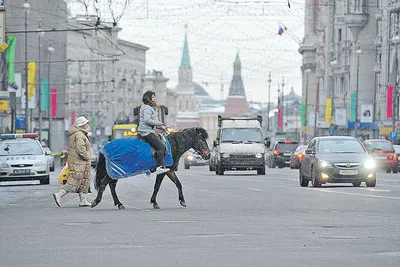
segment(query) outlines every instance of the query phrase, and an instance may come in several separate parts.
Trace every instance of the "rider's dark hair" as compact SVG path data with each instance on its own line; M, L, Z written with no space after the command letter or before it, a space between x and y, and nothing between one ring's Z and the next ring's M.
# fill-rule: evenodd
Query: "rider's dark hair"
M156 94L153 91L149 90L150 91L146 91L143 95L142 100L143 103L147 105L151 105L152 104L151 101L152 96Z

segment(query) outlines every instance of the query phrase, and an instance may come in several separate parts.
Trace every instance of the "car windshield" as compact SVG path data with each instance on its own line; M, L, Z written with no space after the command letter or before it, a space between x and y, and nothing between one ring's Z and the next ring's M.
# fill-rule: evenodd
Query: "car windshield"
M276 149L282 151L289 151L294 152L299 145L297 144L299 143L279 143L276 145Z
M7 156L26 155L43 155L43 151L41 145L36 141L32 141L16 140L14 141L3 141L0 145L0 156Z
M394 150L393 146L390 142L386 141L367 141L366 144L369 149L376 150L388 151L392 151Z
M345 139L334 139L330 140L320 140L318 147L318 152L323 154L342 153L364 153L366 152L364 148L361 143L357 140Z
M302 153L304 152L307 147L308 146L298 146L295 152Z
M222 142L259 142L259 143L263 142L263 138L260 129L256 128L226 128L222 130L221 141Z

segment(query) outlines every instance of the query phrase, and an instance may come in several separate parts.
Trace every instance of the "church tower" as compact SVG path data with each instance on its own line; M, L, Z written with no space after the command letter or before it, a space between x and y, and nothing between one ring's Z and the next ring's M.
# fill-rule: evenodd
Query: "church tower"
M237 53L233 66L234 70L228 96L226 101L225 112L225 116L244 116L248 115L248 106L245 91L241 74L241 69L242 67L239 55L239 53Z
M196 104L195 93L195 89L193 85L193 80L192 67L191 67L189 51L187 34L185 31L184 43L182 53L181 63L179 69L179 76L177 88L177 117L176 122L178 128L182 128L195 127L199 126L199 117L198 110Z

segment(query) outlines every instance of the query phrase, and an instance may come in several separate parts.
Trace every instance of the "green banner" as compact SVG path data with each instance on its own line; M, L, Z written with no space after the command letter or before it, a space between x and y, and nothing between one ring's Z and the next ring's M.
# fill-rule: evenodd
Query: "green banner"
M278 112L274 112L274 123L273 123L275 130L277 128L278 114Z
M300 108L301 110L301 125L305 127L306 125L307 127L306 122L306 105L303 103Z
M350 111L350 120L351 122L355 122L356 120L356 114L357 104L356 106L357 102L357 94L355 93L351 93Z
M8 36L7 43L8 47L6 51L6 60L8 68L8 83L11 87L12 86L15 84L15 58L16 40L16 36Z
M41 109L44 111L48 109L48 103L49 105L48 99L49 101L49 92L48 81L47 79L43 79L42 78L40 87L41 87L40 93L41 105Z
M91 124L91 131L94 132L97 130L97 121L96 114L94 114L92 115Z

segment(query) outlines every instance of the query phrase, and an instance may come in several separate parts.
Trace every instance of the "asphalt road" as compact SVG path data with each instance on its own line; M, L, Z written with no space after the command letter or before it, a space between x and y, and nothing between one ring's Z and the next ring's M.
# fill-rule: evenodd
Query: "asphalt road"
M185 171L182 165L177 173L183 185L184 193L188 207L184 208L179 205L175 185L165 179L157 199L162 210L154 210L149 202L155 177L138 176L120 181L117 187L121 202L126 206L127 210L119 210L114 206L108 187L101 203L95 209L78 207L79 200L77 194L63 197L62 208L56 207L51 194L61 188L56 180L58 175L53 175L50 185L0 187L0 266L163 266L363 266L400 266L400 174L379 173L376 188L331 185L320 188L300 188L298 180L298 171L287 169L268 169L265 177L243 172L228 172L223 176L217 176L205 167L194 167ZM89 200L95 199L95 194L90 194Z

